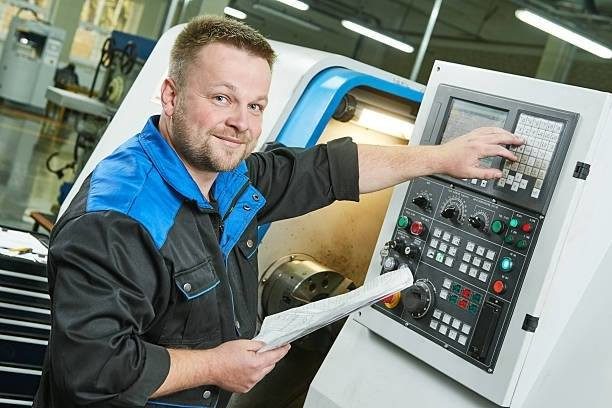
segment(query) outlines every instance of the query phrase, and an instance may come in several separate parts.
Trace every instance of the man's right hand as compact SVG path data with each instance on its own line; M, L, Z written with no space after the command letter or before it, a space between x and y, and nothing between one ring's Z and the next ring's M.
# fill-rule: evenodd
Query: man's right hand
M257 351L264 345L261 342L252 340L236 340L226 342L211 350L213 357L211 370L213 383L223 389L234 392L241 393L247 392L275 367L275 364L285 356L290 349L290 345L286 345L273 350L257 353Z

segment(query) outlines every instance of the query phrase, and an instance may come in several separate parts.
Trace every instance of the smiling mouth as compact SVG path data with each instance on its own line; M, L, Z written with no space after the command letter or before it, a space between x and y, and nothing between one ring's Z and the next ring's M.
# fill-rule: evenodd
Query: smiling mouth
M235 137L218 135L214 134L215 137L223 141L227 145L234 147L235 147L242 145L247 143Z

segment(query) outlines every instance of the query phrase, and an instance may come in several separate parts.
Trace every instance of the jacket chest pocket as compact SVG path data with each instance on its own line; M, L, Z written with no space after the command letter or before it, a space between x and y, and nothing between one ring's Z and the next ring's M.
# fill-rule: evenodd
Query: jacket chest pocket
M172 313L164 327L164 332L159 341L168 345L183 346L197 346L203 348L217 346L221 341L221 326L217 293L219 289L220 281L215 271L213 264L209 258L193 267L175 273L174 278L176 289L175 302L172 307Z

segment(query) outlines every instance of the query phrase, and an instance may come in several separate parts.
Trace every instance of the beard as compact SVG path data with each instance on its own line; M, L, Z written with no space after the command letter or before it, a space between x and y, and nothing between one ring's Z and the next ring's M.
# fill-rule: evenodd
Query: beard
M200 131L189 129L180 101L172 117L172 134L171 138L173 146L179 155L185 160L187 164L200 171L211 172L220 172L229 171L235 169L241 161L245 159L253 150L256 140L250 140L239 147L234 147L224 146L220 143L214 143L219 140L212 133L223 135L228 133L228 129L216 131L212 130ZM230 136L243 140L249 137L247 131L243 134L238 134L234 133Z

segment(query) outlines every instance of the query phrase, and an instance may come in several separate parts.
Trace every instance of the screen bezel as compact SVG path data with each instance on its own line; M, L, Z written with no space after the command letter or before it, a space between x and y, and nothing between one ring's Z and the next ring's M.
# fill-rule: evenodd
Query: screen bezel
M515 131L520 113L525 113L550 120L563 122L563 129L550 164L548 173L537 199L531 197L524 192L518 194L496 186L497 180L489 180L483 188L480 181L473 185L469 179L460 179L440 174L434 175L434 177L447 181L490 196L538 213L544 215L547 210L559 176L580 114L502 97L444 84L440 84L436 91L420 142L421 145L439 145L450 111L452 98L455 98L509 112L503 128L511 132ZM490 168L502 169L505 159L496 156Z
M510 112L506 109L501 109L495 106L488 105L457 97L451 96L448 101L444 120L442 124L443 124L439 132L436 144L442 144L445 132L446 132L449 121L449 119L456 101L464 102L471 105L484 107L499 112L504 113L505 115L504 123L499 127L506 128ZM497 157L490 157L490 165L486 168L501 168L502 164L501 158ZM447 142L453 140L460 136L456 136L446 141Z

